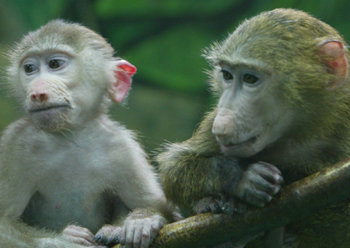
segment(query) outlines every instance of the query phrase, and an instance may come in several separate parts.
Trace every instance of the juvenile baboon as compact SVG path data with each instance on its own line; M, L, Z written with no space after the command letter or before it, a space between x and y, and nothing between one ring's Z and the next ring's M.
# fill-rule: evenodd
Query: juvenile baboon
M136 67L126 61L114 56L114 50L100 35L82 25L56 20L25 36L13 49L9 54L8 83L14 94L23 106L25 114L23 118L11 124L2 135L0 145L0 225L6 225L8 232L3 235L13 247L94 247L98 245L110 245L119 241L127 247L147 247L160 229L166 222L166 216L172 210L168 206L161 188L143 150L136 141L133 133L117 122L111 120L107 115L107 110L112 100L120 103L128 93ZM5 238L0 237L0 244L5 243Z

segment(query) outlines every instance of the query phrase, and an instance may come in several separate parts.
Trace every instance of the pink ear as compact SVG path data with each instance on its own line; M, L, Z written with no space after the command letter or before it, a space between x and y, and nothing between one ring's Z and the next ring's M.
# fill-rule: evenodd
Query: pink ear
M324 61L328 67L330 72L334 74L336 76L336 80L334 82L330 82L331 87L332 86L340 86L344 81L347 77L348 71L348 63L342 42L338 41L327 41L321 45L320 46L319 50L321 55L325 55L326 57Z
M112 87L109 88L109 93L112 100L119 103L120 102L126 97L129 90L131 86L132 78L132 77L136 72L136 67L127 61L125 60L118 60L116 63L117 68L114 72L115 79L115 83L113 83Z

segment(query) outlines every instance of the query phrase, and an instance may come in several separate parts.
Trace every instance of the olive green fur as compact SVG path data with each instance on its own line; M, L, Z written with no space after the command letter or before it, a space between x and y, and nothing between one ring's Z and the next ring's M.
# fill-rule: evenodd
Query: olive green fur
M196 202L203 197L221 191L221 186L220 179L213 169L213 160L215 156L220 154L219 148L211 131L210 126L215 116L215 111L208 114L192 138L180 144L170 144L166 146L166 151L158 155L157 160L160 165L160 178L163 185L167 198L176 204L180 206L183 211L191 214L192 204ZM212 179L206 176L211 173Z
M350 157L350 77L348 76L342 86L327 88L327 84L336 80L335 76L328 69L324 62L326 58L318 52L321 42L337 40L344 44L347 60L350 55L345 42L341 35L327 24L301 11L290 9L275 9L258 15L245 21L223 42L217 42L205 51L205 55L212 67L210 82L215 95L220 95L221 91L217 78L219 64L223 61L229 62L236 58L249 61L257 61L257 66L277 79L271 86L274 96L282 100L286 107L296 113L289 128L282 138L250 159L256 161L263 161L276 165L281 171L287 184ZM217 172L214 161L219 154L219 149L211 132L212 125L215 115L215 109L206 116L198 129L190 139L182 143L168 145L163 153L158 156L160 167L160 178L167 196L172 201L180 206L186 213L191 213L191 207L199 198L217 194L223 191L232 175L223 175ZM299 248L350 247L350 201L338 206L333 206L309 217L302 222L294 223L288 228L297 234L300 242ZM261 247L253 243L246 247Z

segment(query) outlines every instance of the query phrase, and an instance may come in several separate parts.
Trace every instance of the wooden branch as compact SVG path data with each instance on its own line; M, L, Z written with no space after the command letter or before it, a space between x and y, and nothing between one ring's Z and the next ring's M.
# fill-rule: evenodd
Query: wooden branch
M172 223L163 227L151 247L154 248L177 248L190 247L194 248L213 245L232 240L236 241L262 232L274 228L293 222L332 204L338 203L350 197L350 190L350 158L333 166L322 170L310 176L286 186L283 190L279 198L268 206L264 208L249 211L241 215L237 214L232 217L228 217L222 214L203 214L191 217L178 222ZM113 247L118 248L119 245Z

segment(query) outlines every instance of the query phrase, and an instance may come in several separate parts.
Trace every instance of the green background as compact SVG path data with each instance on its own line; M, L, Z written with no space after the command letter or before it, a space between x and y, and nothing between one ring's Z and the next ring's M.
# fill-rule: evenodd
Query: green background
M125 104L113 106L110 111L111 116L139 134L140 140L148 152L154 151L166 142L177 142L189 138L203 115L215 102L210 95L205 72L208 67L205 60L201 55L203 50L214 41L222 40L242 21L263 11L279 7L288 7L303 10L328 23L339 31L348 41L350 36L350 0L328 0L288 0L284 1L268 0L141 0L0 0L0 53L4 53L16 41L30 30L36 29L50 20L59 18L81 23L95 30L107 39L117 51L117 55L136 65L138 71L134 78L132 91ZM5 80L2 76L0 92L0 128L1 132L11 122L17 119L21 114L20 105L11 98L3 84ZM3 58L0 65L2 73L7 63Z

